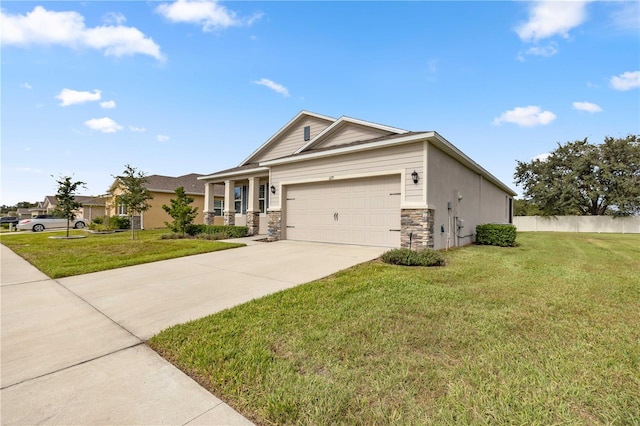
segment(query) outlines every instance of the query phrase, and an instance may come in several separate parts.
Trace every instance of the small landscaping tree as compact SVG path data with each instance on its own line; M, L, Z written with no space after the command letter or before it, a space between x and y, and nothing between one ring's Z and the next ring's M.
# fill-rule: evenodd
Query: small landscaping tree
M172 223L165 222L165 225L170 228L174 232L179 232L185 235L187 227L193 223L193 221L197 215L198 207L191 207L190 204L194 202L193 198L188 196L185 192L184 187L181 186L175 190L176 198L170 200L171 206L163 205L162 207L173 219Z
M144 185L149 181L144 173L127 164L122 175L116 177L118 185L123 192L116 197L118 203L124 206L130 217L131 239L135 239L134 224L134 215L148 210L150 207L148 201L154 197Z
M70 222L75 219L75 211L83 205L74 199L78 188L85 188L85 183L81 181L72 182L71 177L65 176L56 180L58 187L56 196L57 202L57 206L55 212L56 215L66 218L67 222L66 231L66 237L69 237Z

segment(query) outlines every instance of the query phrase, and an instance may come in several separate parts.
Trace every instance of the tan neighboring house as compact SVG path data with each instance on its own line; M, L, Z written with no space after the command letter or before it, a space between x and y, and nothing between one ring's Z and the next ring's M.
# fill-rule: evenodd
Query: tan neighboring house
M76 217L85 219L90 223L94 218L106 215L105 214L105 201L104 197L98 196L75 196L75 200L83 205L76 211ZM34 217L40 214L52 214L57 206L57 200L56 196L45 196L44 202L38 202L38 205L34 208L29 209L30 216Z
M197 178L203 175L193 173L182 176L176 177L157 175L147 176L147 182L145 186L153 195L153 199L148 202L151 207L140 215L134 218L134 227L142 229L149 229L166 228L165 222L172 222L172 218L165 212L162 206L171 204L171 199L175 199L175 190L180 187L184 187L186 194L195 199L191 206L198 208L198 214L194 221L195 224L204 224L204 209L205 183ZM128 217L128 214L122 205L118 205L117 196L123 193L115 180L109 190L109 196L107 200L107 212L109 216L119 215ZM219 219L214 221L219 224L223 223L222 215L223 209L223 185L218 185L213 189L212 204L215 208L211 212L213 217L217 215Z
M334 118L302 110L236 167L198 178L205 184L205 221L211 222L216 214L215 197L217 185L224 185L224 220L226 224L247 225L251 234L267 234L270 240L284 239L393 247L430 247L438 249L468 244L474 241L475 226L484 223L511 223L514 191L483 168L435 131L411 131L348 117Z

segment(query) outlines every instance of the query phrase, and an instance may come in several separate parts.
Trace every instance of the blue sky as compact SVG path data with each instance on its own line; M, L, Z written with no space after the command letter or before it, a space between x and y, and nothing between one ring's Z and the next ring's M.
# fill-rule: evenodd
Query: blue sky
M605 137L640 133L640 3L636 1L488 2L198 2L183 0L175 2L131 1L1 2L1 204L40 200L56 191L55 178L69 175L88 184L84 195L103 194L128 163L148 174L176 176L189 173L210 173L237 165L302 109L338 118L343 115L415 131L436 131L512 188L516 160L527 161L553 150L558 144L587 137L598 144Z

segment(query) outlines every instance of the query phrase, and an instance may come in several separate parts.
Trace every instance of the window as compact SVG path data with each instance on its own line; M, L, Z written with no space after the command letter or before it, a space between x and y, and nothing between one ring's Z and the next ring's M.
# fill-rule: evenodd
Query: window
M117 214L121 216L127 215L127 209L125 205L121 203L119 203L117 209Z
M259 209L261 213L265 213L266 202L266 198L267 190L266 192L267 185L265 184L261 184L263 185L259 185L259 191L258 195Z
M221 216L223 215L224 205L224 200L214 200L214 216Z
M234 206L236 214L246 214L247 202L247 186L240 187L234 187Z

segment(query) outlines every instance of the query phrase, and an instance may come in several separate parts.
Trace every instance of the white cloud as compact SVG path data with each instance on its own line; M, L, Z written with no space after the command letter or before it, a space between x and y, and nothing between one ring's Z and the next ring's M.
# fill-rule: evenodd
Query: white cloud
M534 159L531 160L545 161L546 161L551 154L547 152L548 153L543 153L538 155L532 158Z
M245 25L251 25L256 21L261 18L262 14L256 14L248 18L238 18L234 12L222 6L216 1L208 1L178 0L170 4L162 4L157 7L156 11L172 22L178 22L195 24L201 26L203 31L208 32L217 29L224 29L229 27Z
M89 28L85 26L84 17L75 11L61 12L48 11L43 6L37 6L25 15L10 15L0 11L2 26L0 34L2 44L26 47L32 45L59 45L72 48L91 48L103 51L105 56L121 56L139 54L149 55L159 60L164 59L159 46L151 39L134 27L126 27L119 24L115 26L111 25ZM115 20L122 22L120 17Z
M31 90L32 88L32 86L28 83L25 82L25 83L20 84L20 87Z
M86 126L94 130L100 131L104 133L114 133L122 129L123 127L119 125L113 120L107 117L96 119L91 119L84 122Z
M570 30L582 24L587 19L586 6L589 1L546 1L543 0L534 2L530 8L528 21L515 29L521 40L528 42L537 41L557 35L568 38Z
M126 17L122 14L118 12L109 12L103 16L103 21L108 24L121 25L125 23L126 21Z
M623 91L630 90L635 88L640 87L640 71L634 71L632 72L625 72L619 76L615 76L610 79L610 83L612 87L616 90Z
M107 101L105 101L100 103L100 107L104 109L112 109L116 107L116 105L115 101L111 100Z
M610 3L612 6L616 6L619 8L615 10L609 15L614 26L623 30L638 31L640 28L640 2L636 1L628 1L624 2Z
M592 113L599 112L603 111L601 107L598 105L593 103L587 102L573 102L573 105L572 103L573 108L577 110L584 111Z
M143 133L146 132L146 128L137 127L133 126L129 126L129 130L133 132L139 133Z
M166 135L158 134L156 137L158 142L164 143L170 140L170 137Z
M517 107L512 110L506 111L501 114L500 117L495 118L493 122L494 125L500 125L504 123L509 123L516 124L522 127L531 127L539 125L547 125L557 118L555 114L549 111L542 111L540 107L536 106L528 106L526 107Z
M534 46L530 48L524 53L528 55L538 56L549 57L553 56L558 53L557 44L555 43L551 43L545 46Z
M262 85L269 88L274 91L284 96L285 97L289 97L290 95L287 88L278 83L274 82L271 80L264 78L261 79L252 83L259 85Z
M95 89L93 93L86 91L78 91L70 89L65 88L54 98L61 100L60 106L67 106L75 104L79 104L88 102L93 101L97 101L101 99L101 92L102 91Z

